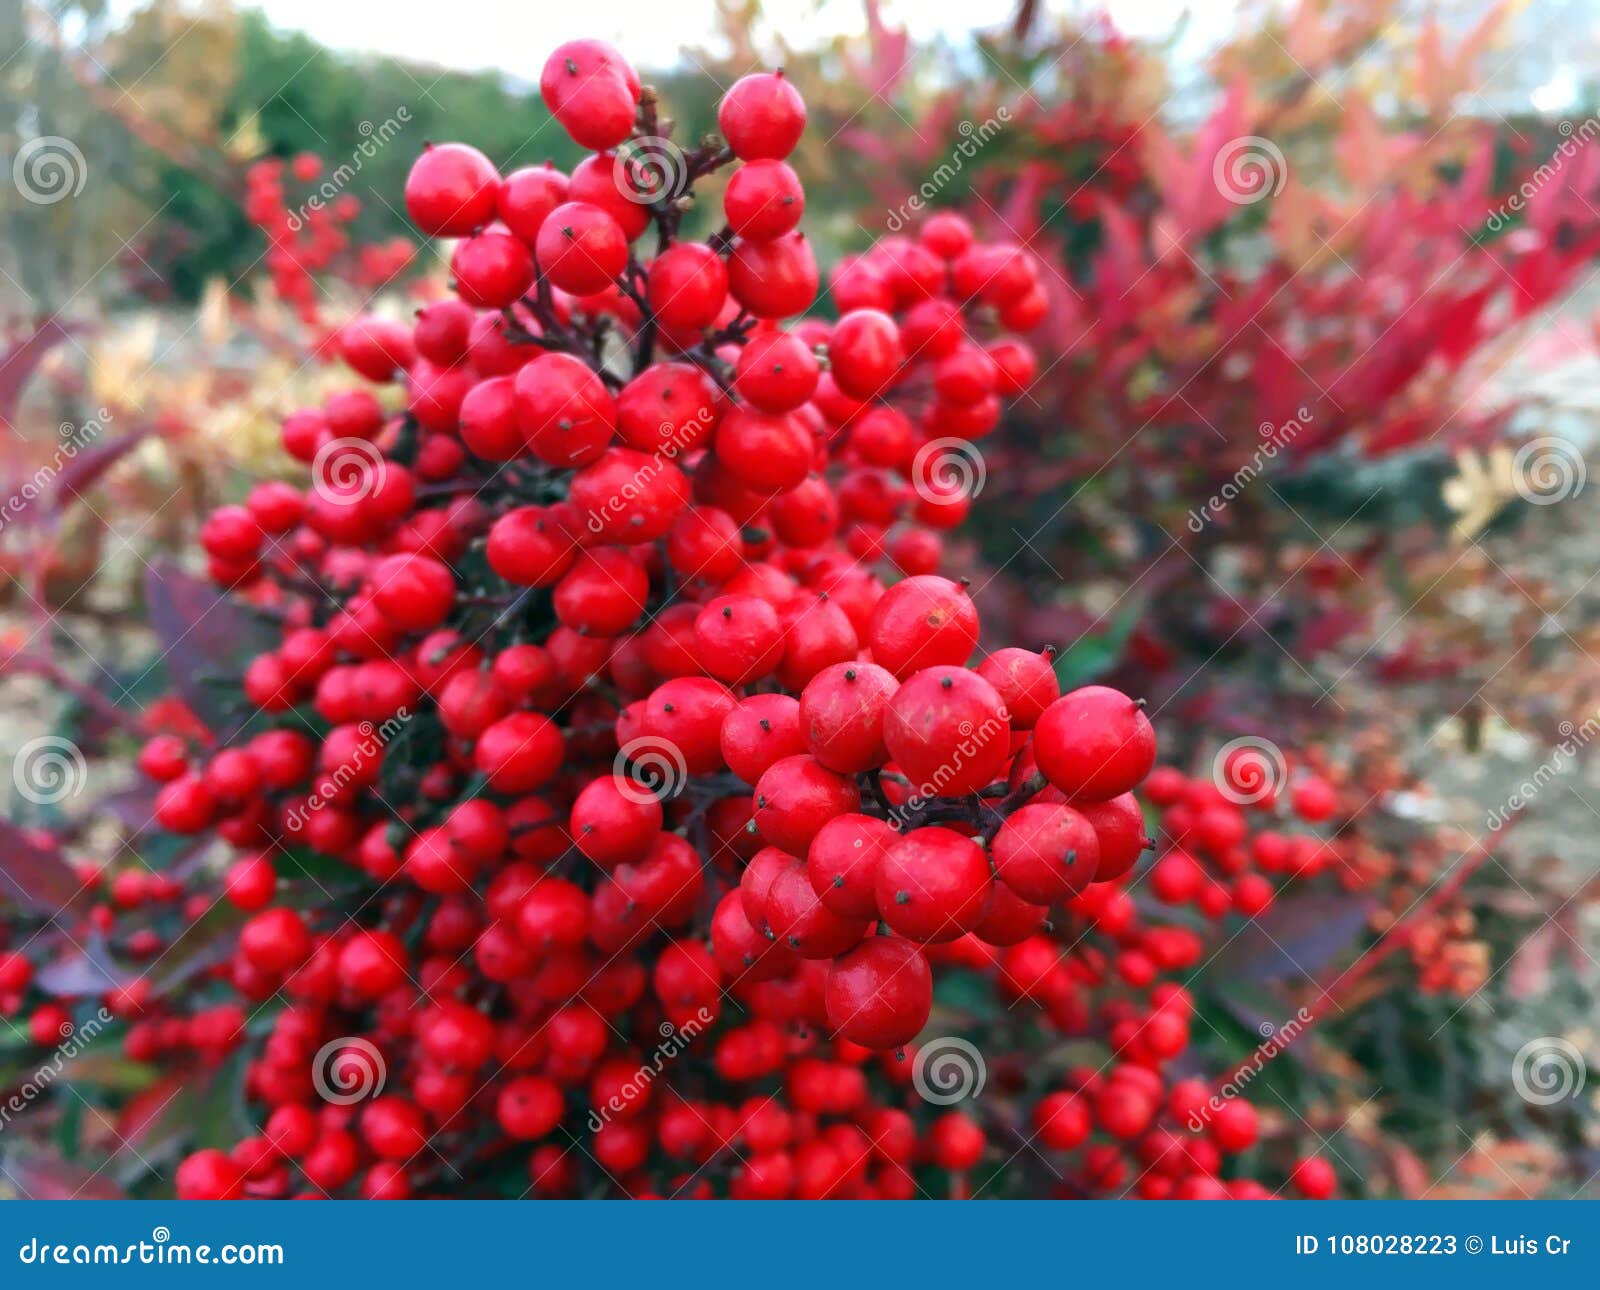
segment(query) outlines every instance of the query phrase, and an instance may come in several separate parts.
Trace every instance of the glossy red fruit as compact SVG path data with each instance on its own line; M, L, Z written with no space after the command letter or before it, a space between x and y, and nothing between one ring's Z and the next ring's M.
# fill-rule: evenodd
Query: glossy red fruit
M762 903L763 922L778 941L803 959L816 960L833 959L861 942L870 927L869 920L842 917L822 903L812 886L802 863L793 859L775 873Z
M737 235L758 240L769 240L789 232L799 224L805 209L804 190L797 175L787 164L777 160L750 161L735 171L724 194L724 211L729 225Z
M515 236L490 230L459 241L451 256L451 270L457 292L467 303L484 308L498 309L509 305L520 298L533 284L535 271L533 258L526 245Z
M873 660L902 680L918 670L939 665L963 666L975 649L979 633L978 615L963 586L942 577L929 575L904 579L886 591L873 610L867 640L873 652Z
M615 48L600 40L584 39L563 43L550 54L540 73L540 93L547 107L578 145L598 151L611 148L625 140L632 131L641 88L637 73Z
M496 211L501 222L529 247L533 246L546 216L567 199L569 184L568 177L548 162L541 165L520 168L507 175L499 186L496 201Z
M1098 844L1098 862L1094 880L1098 882L1114 881L1131 870L1148 845L1144 814L1133 794L1125 793L1102 802L1075 802L1075 807L1094 829Z
M718 108L718 126L729 146L741 160L780 159L792 152L806 126L806 109L801 95L780 71L776 73L754 73L741 78L724 96Z
M974 670L997 690L1005 706L1014 729L1031 730L1046 708L1061 695L1051 655L1010 647L994 651L979 662Z
M706 671L732 685L748 684L773 672L783 658L784 630L776 610L766 601L757 596L716 596L704 606L696 617L694 631L696 644Z
M1310 776L1297 781L1291 790L1290 799L1291 810L1308 823L1321 823L1331 818L1337 807L1337 793L1328 781L1317 776Z
M388 557L374 568L371 579L373 602L390 622L405 631L427 630L444 621L454 601L455 581L450 569L440 561L417 553L405 553Z
M530 449L549 465L566 468L585 465L599 458L612 438L617 416L615 402L596 373L574 355L547 352L519 369L514 380L518 421Z
M758 410L774 414L790 412L802 406L817 388L820 367L810 345L793 333L773 330L755 333L741 350L736 364L735 389L745 401Z
M186 1157L178 1166L175 1178L176 1195L182 1200L219 1200L241 1198L244 1193L244 1172L225 1152L215 1148L206 1148Z
M494 218L500 179L492 163L480 151L465 144L449 143L427 147L411 167L405 186L406 210L421 231L429 236L458 237L474 232Z
M658 456L614 445L597 460L576 472L569 483L568 499L581 517L582 527L598 541L627 545L653 542L665 535L689 502L690 488L688 479L675 464Z
M891 825L880 819L852 812L828 820L813 838L806 852L807 873L815 891L826 906L841 916L857 919L869 919L876 916L876 877L881 858L899 837Z
M1291 1183L1305 1198L1319 1200L1331 1198L1337 1189L1337 1177L1333 1166L1322 1157L1310 1156L1297 1161L1291 1173Z
M617 431L630 446L644 452L659 452L665 460L679 461L706 442L726 409L726 400L714 382L701 368L682 362L656 362L633 378L622 390L616 400Z
M800 704L791 696L776 693L753 695L740 702L724 719L719 736L721 753L729 768L744 781L753 785L768 768L781 759L806 752L806 745L801 733Z
M1253 1105L1238 1098L1229 1098L1216 1107L1208 1127L1212 1139L1223 1152L1233 1154L1245 1151L1255 1143L1259 1130L1258 1116Z
M996 877L1019 896L1034 904L1049 905L1079 891L1095 881L1099 859L1099 843L1093 827L1076 809L1058 804L1034 803L1022 806L1009 817L994 837L993 850Z
M958 667L933 667L917 672L904 681L888 703L883 726L884 740L891 758L910 780L917 798L955 797L973 793L1003 777L1010 752L1010 727L1005 708L996 689L975 672Z
M857 310L845 314L835 325L829 344L830 370L838 387L852 397L865 400L880 396L894 379L905 359L899 329L891 317L878 310Z
M927 1023L932 1003L932 974L925 955L915 943L895 937L869 936L854 949L834 961L828 973L825 998L828 1022L837 1035L870 1048L893 1049L911 1041Z
M652 262L647 272L646 298L660 323L672 331L697 331L710 326L717 320L726 299L729 281L727 269L722 257L702 243L680 242L667 249Z
M744 238L736 242L728 260L729 289L737 302L759 319L788 319L805 311L815 299L819 281L817 265L810 243L802 232L797 230L777 238L761 241Z
M1070 1151L1082 1145L1092 1133L1093 1122L1089 1107L1082 1096L1074 1092L1058 1091L1048 1094L1038 1102L1034 1110L1033 1119L1036 1134L1046 1146L1059 1151Z
M715 448L718 461L748 487L767 494L793 488L806 478L815 456L816 444L814 436L797 414L768 414L744 407L734 407L723 417L716 431Z
M1008 946L1017 944L1046 929L1050 911L1048 906L1027 901L1002 882L994 884L991 904L988 912L973 931L975 937L986 944L994 946Z
M920 943L940 943L954 940L977 927L988 910L992 884L990 865L981 845L972 838L939 825L915 829L895 842L880 860L875 881L875 894L879 917L900 935Z
M600 207L581 202L566 202L552 211L541 226L535 245L538 265L554 286L575 295L593 295L611 285L625 270L628 253L626 236L617 221Z
M642 861L649 853L663 822L663 810L660 802L631 781L624 781L615 776L602 776L589 782L574 800L569 823L569 832L577 849L603 868L612 869L621 864Z
M1155 733L1141 706L1119 691L1103 686L1087 686L1063 696L1048 707L1035 725L1033 744L1036 763L1052 784L1070 797L1105 801L1135 788L1152 769L1156 753Z
M540 713L522 712L511 714L494 723L480 736L474 752L474 763L477 769L488 777L489 786L497 792L516 794L531 792L549 782L561 765L564 747L562 732L549 718Z
M661 740L689 775L705 775L722 767L720 741L723 722L738 702L725 685L709 677L685 676L664 682L651 693L646 703L643 719L643 734L658 745Z
M822 669L807 682L799 703L799 725L808 749L821 765L844 775L881 767L889 756L884 736L885 715L899 683L883 668L871 663L838 663Z
M623 549L609 547L581 551L566 574L557 582L552 598L554 612L562 623L585 635L600 637L617 636L637 621L644 611L649 593L649 577L639 563Z
M804 855L812 839L827 821L843 813L858 810L861 794L852 780L827 769L809 755L802 754L775 762L761 777L755 787L755 824L768 842L796 856Z

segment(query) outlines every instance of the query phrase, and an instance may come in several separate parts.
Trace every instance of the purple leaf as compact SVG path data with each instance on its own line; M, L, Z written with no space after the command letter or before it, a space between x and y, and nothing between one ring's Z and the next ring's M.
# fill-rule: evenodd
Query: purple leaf
M110 468L143 440L149 432L149 427L140 427L126 434L94 444L87 450L76 455L58 475L51 505L53 511L59 514L81 498Z
M134 974L112 962L102 937L92 937L84 950L69 946L61 956L40 968L35 977L35 984L44 992L58 997L75 998L101 995L133 979Z
M16 904L29 913L53 916L80 903L83 887L76 874L60 855L36 845L20 827L8 820L0 817L0 872L5 875L0 884L0 902Z
M1280 898L1263 916L1253 920L1213 961L1220 978L1259 983L1301 976L1314 976L1351 948L1368 925L1373 898L1358 894L1330 895L1307 893Z
M52 315L39 322L31 333L10 345L0 356L0 428L13 428L24 391L41 361L56 345L81 328L76 324L63 323L58 317Z
M172 688L221 741L226 741L239 723L242 704L224 702L228 690L206 682L207 678L240 671L244 659L265 649L269 643L260 624L213 585L178 568L171 560L159 559L148 568L145 581L150 620L161 647L161 659Z
M43 1155L31 1149L25 1154L19 1152L8 1159L4 1176L28 1199L43 1200L99 1199L125 1199L124 1194L111 1179L86 1167L68 1162L55 1155Z

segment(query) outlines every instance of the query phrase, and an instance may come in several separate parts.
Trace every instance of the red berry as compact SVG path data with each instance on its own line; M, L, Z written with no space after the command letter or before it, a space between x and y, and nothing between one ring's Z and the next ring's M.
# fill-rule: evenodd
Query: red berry
M893 930L911 940L926 943L948 942L976 928L988 910L992 884L989 860L976 840L941 826L917 828L896 841L881 858L874 883L878 914Z
M840 773L851 774L880 767L889 758L884 736L885 716L898 686L891 673L872 663L836 663L817 672L806 684L801 695L799 711L800 728L809 750L821 765Z
M593 295L611 285L624 271L628 258L627 240L616 220L600 207L581 202L566 202L550 212L541 227L534 246L539 266L554 286L575 295Z
M741 160L781 159L793 151L806 125L806 108L799 92L779 73L752 73L739 80L724 96L718 108L718 126L730 148Z
M596 39L573 40L557 47L546 60L540 76L540 91L546 106L579 145L598 151L616 146L630 135L642 89L636 72L613 46Z
M918 798L956 797L974 792L1003 777L1010 750L1010 726L1004 705L994 687L976 673L959 667L932 667L918 672L904 681L889 702L883 724L884 741L892 759L911 782Z
M489 231L459 241L452 254L451 269L457 292L468 303L480 307L498 309L509 305L520 298L533 283L535 272L533 258L525 244L517 238L505 233Z
M672 331L694 332L712 325L720 314L728 292L728 271L721 257L702 243L680 242L668 248L651 263L647 273L646 296L652 310L662 325Z
M874 609L867 638L875 661L902 679L921 669L942 665L963 666L976 646L979 633L978 616L963 586L938 576L920 576L903 580L887 590Z
M810 346L794 334L780 331L757 332L741 350L736 367L735 389L752 406L764 412L775 414L790 412L802 406L811 396L817 385L820 368Z
M815 299L819 281L816 261L810 244L802 232L797 230L766 242L741 237L735 244L728 261L729 289L740 305L760 319L783 319L802 313Z
M874 310L857 310L845 314L835 326L829 342L830 369L837 386L849 396L865 400L881 395L898 373L904 358L899 329L887 314Z
M1078 811L1063 805L1034 803L1022 806L1010 816L995 835L993 849L997 878L1023 899L1036 904L1049 905L1083 889L1096 879L1100 848L1093 827Z
M1054 786L1070 797L1104 801L1133 789L1150 772L1156 753L1155 734L1141 706L1117 690L1101 686L1087 686L1063 696L1047 708L1035 725L1033 747L1038 766Z
M991 684L1001 696L1013 727L1020 730L1032 729L1042 712L1060 696L1059 682L1049 656L1026 650L1008 647L992 652L977 664L975 671Z
M568 177L549 163L517 169L505 177L497 190L496 211L501 221L520 239L530 247L535 243L539 230L548 214L567 199L569 184Z
M797 755L776 762L763 773L755 787L755 824L768 842L794 855L804 855L811 841L827 821L840 814L858 810L861 796L853 781L826 768L809 755Z
M729 225L737 235L757 240L769 240L790 232L799 224L805 209L804 189L794 171L781 160L756 160L736 169L724 194L724 209Z
M457 237L472 233L493 220L500 179L491 162L480 151L465 144L451 143L427 147L412 166L405 185L405 200L408 213L423 233L430 236Z
M876 876L883 856L899 837L886 821L853 812L840 815L826 822L812 839L806 853L806 869L813 887L824 905L841 916L858 919L871 919L877 915Z
M1309 1199L1321 1200L1331 1198L1337 1187L1337 1179L1334 1167L1322 1157L1310 1156L1297 1161L1291 1173L1291 1182L1302 1195Z
M868 936L859 946L835 960L829 969L825 994L828 1023L841 1037L871 1048L892 1049L911 1041L927 1022L932 1005L932 976L925 954L914 943L894 937Z

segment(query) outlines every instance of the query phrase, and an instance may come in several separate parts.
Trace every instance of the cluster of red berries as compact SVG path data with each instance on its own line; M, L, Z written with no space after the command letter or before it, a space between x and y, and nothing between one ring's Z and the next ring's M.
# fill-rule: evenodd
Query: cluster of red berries
M1150 870L1149 886L1158 899L1171 904L1192 904L1206 917L1217 919L1232 910L1251 918L1266 912L1276 895L1278 878L1310 878L1339 864L1339 856L1326 840L1312 833L1289 834L1272 827L1251 828L1262 817L1276 817L1286 804L1289 815L1308 825L1323 825L1334 812L1336 800L1332 786L1318 775L1305 775L1290 785L1279 783L1260 746L1252 742L1222 753L1212 778L1189 777L1172 767L1159 768L1145 788L1149 802L1160 809L1161 837L1169 843Z
M331 184L319 184L325 166L315 154L301 153L289 161L270 157L254 163L246 170L243 207L246 217L268 237L269 247L264 262L278 296L295 308L304 322L315 323L319 319L317 276L339 265L353 246L348 227L362 211L360 198ZM380 245L356 245L353 261L343 268L354 285L372 289L388 282L409 265L415 248L403 237L394 237ZM297 187L307 189L292 206Z
M839 318L783 324L812 306L820 275L799 223L805 193L784 160L805 128L805 104L780 73L746 76L721 101L722 143L680 153L656 134L653 94L609 45L578 40L553 53L540 84L553 115L593 155L567 176L546 165L502 175L470 146L430 146L411 170L405 204L423 234L454 238L454 292L404 323L370 314L342 330L337 348L354 372L388 391L351 390L285 420L283 443L316 477L310 490L270 482L210 515L201 537L212 575L279 630L240 680L253 725L221 749L163 734L141 751L164 829L219 836L236 850L220 889L241 920L233 954L207 974L221 996L198 1010L148 988L119 995L130 1054L149 1060L248 1046L246 1090L262 1129L230 1150L196 1151L178 1169L180 1196L407 1195L468 1187L516 1152L536 1194L910 1197L932 1166L956 1195L1001 1175L1017 1125L927 1103L909 1047L929 1026L936 970L967 969L1056 1031L1103 1040L1111 1059L1034 1090L1031 1137L1062 1156L1070 1194L1259 1195L1259 1183L1219 1178L1258 1137L1254 1110L1169 1070L1188 1045L1191 997L1172 977L1201 961L1201 937L1142 917L1126 885L1149 842L1136 790L1154 767L1156 736L1138 701L1103 685L1061 693L1050 651L980 648L980 619L964 585L938 575L942 533L963 518L970 494L945 466L981 467L975 447L1037 368L1022 331L1044 314L1036 264L1020 247L985 243L949 212L840 266L829 279ZM735 160L720 231L704 244L677 237L696 180ZM1213 804L1185 791L1167 800L1166 825L1216 858ZM313 856L347 876L336 902L297 881ZM1315 1159L1293 1170L1304 1195L1331 1192L1332 1175ZM265 171L253 193L264 220L282 214L282 191ZM28 983L8 958L0 986Z

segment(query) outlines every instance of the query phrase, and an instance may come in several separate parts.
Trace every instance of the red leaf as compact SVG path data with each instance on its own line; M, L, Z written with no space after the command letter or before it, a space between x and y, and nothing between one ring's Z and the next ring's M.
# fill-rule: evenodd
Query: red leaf
M38 323L29 335L11 345L0 357L0 428L12 429L24 390L42 360L56 345L81 328L78 324L66 324L53 315Z
M4 872L6 880L0 887L0 899L16 903L29 913L55 916L79 902L83 887L76 874L62 857L35 845L23 830L10 821L0 818L0 871Z

